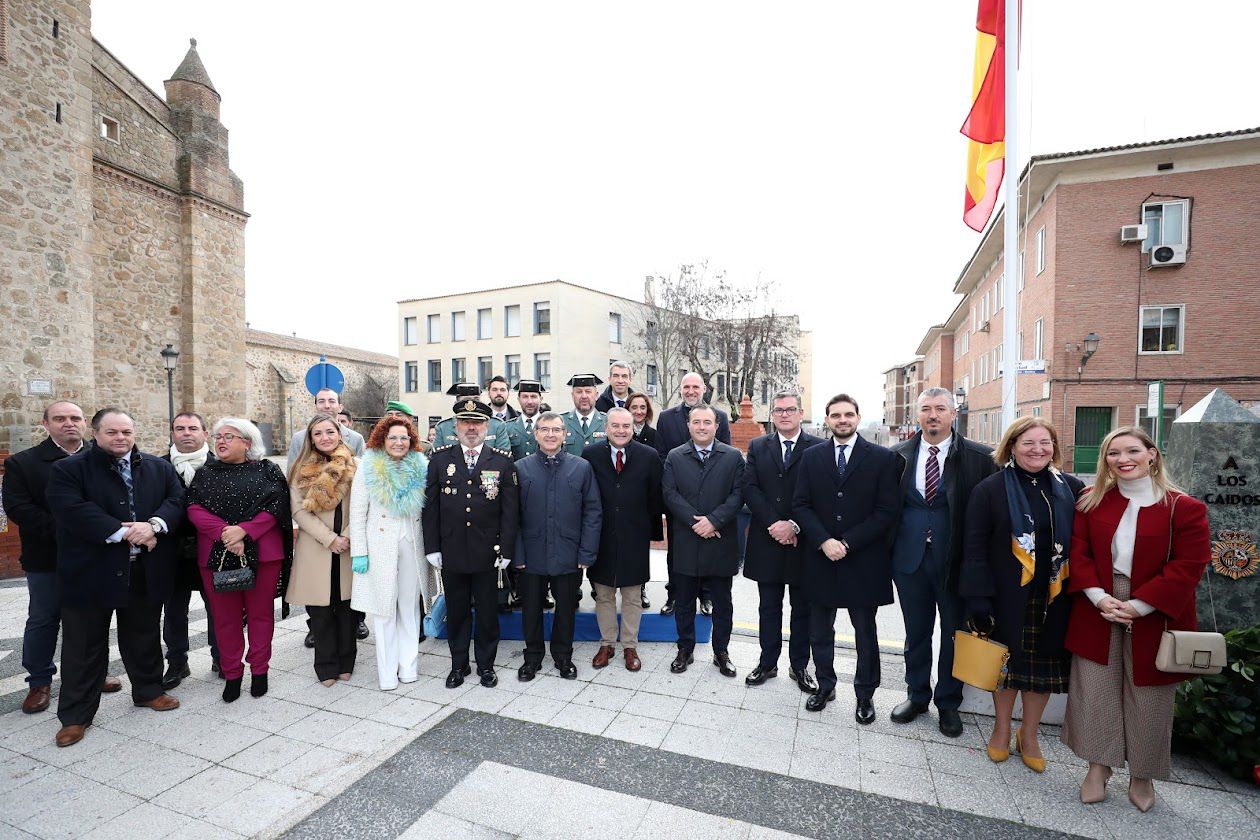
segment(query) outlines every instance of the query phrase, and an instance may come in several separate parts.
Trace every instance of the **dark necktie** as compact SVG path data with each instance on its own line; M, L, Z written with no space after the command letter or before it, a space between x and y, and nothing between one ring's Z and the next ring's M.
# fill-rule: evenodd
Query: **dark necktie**
M706 463L710 452L708 449L698 449L697 452L698 457L702 465Z
M784 470L786 470L790 461L792 451L794 442L789 440L784 442L783 463Z
M532 418L530 418L525 420L525 429L528 434L532 434L532 430L533 422Z
M615 404L619 407L624 407L625 403L625 401L621 399L617 399Z
M117 463L118 469L126 487L128 497L129 519L134 522L136 518L134 489L131 466L131 462L129 457L120 459ZM139 548L133 545L129 547L129 552L132 558L139 554Z
M841 479L845 476L847 465L845 454L845 448L843 444L836 447L836 463L838 474Z
M615 469L618 474L622 472L624 465L624 458L622 450L617 450L615 457Z
M933 502L940 484L940 470L938 456L940 448L932 445L929 449L929 457L925 464L925 474L924 499L930 507Z
M589 428L589 418L585 417L582 417L581 422L582 433L584 437L587 436Z

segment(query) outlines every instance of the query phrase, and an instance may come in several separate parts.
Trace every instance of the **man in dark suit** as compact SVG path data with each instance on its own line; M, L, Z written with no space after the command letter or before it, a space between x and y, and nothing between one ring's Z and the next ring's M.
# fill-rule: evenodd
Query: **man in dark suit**
M770 416L776 432L751 441L748 451L744 499L752 514L744 556L744 576L758 582L760 662L746 678L747 685L759 685L777 674L777 664L782 651L783 600L786 585L791 605L789 648L790 676L802 690L813 694L818 687L807 668L809 661L810 604L801 576L801 550L798 537L800 529L791 516L800 459L806 450L824 441L802 431L801 399L796 391L775 393Z
M598 398L595 404L595 410L606 413L611 409L617 407L627 407L628 398L636 392L630 385L632 377L632 366L626 361L618 360L611 364L609 370L609 384Z
M56 567L56 543L55 524L46 499L48 477L54 463L78 452L85 446L86 422L80 407L68 401L57 401L45 408L41 424L49 435L41 444L10 456L5 462L5 475L0 487L3 491L3 508L10 519L18 525L21 544L20 563L26 575L29 602L27 619L23 636L22 664L27 671L28 694L21 706L23 713L34 714L46 710L50 703L51 681L57 670L53 660L61 622L61 592ZM113 692L121 689L121 681L107 675L102 691Z
M694 660L696 600L703 584L707 586L713 597L712 660L724 677L733 677L737 674L729 659L728 646L733 621L732 582L740 563L736 521L743 504L745 462L740 451L715 439L717 428L716 411L708 405L697 405L691 410L688 421L690 440L671 451L666 459L663 474L663 497L673 521L669 539L675 550L675 619L678 636L678 654L670 666L673 673L682 673Z
M873 694L881 679L876 620L877 607L893 603L889 535L899 512L897 489L900 459L892 451L866 441L856 433L861 418L856 400L844 393L829 399L825 418L833 440L808 450L801 460L793 504L794 517L802 532L804 581L811 598L811 645L819 688L805 703L809 711L822 711L834 697L837 679L834 667L834 622L837 609L845 607L855 629L857 661L854 683L858 724L874 722Z
M621 593L622 615L620 633L626 669L640 671L641 661L637 653L638 632L642 610L642 591L650 576L650 542L662 539L661 516L663 508L662 491L663 466L655 449L634 441L633 417L625 408L612 408L606 416L607 441L586 448L582 456L592 465L601 497L603 517L597 560L587 573L596 593L596 614L601 636L601 645L592 662L594 669L606 667L615 653L614 644L618 636L616 596L619 588Z
M517 474L509 452L494 449L485 443L491 412L489 406L471 397L458 400L454 407L455 429L460 443L435 450L428 466L425 505L422 516L427 561L441 571L447 607L448 640L453 666L446 680L447 688L457 688L470 673L469 646L472 639L480 684L488 688L498 685L494 667L499 639L497 610L499 573L508 567L518 538L519 490ZM476 629L472 629L472 607L476 605Z
M509 389L509 383L503 375L495 375L485 385L493 417L505 423L509 423L516 418L519 412L508 403ZM508 448L508 444L500 442L499 448Z
M134 419L120 408L106 408L92 418L95 446L52 465L46 497L56 524L59 575L63 597L62 680L57 714L63 726L55 738L59 748L79 742L96 714L109 657L110 619L117 613L117 643L130 681L134 704L161 711L177 708L178 700L164 693L159 625L161 606L170 595L176 563L177 531L185 517L184 489L172 464L139 451L134 442Z
M666 459L670 452L691 439L688 423L690 411L704 402L705 382L698 373L688 373L682 379L679 385L682 404L663 410L657 422L657 448L662 460ZM669 578L666 585L667 599L659 612L663 615L672 615L675 607L673 592L674 547L671 541L667 548L667 566ZM732 439L727 414L720 409L710 406L717 416L716 441L729 445ZM700 594L700 607L703 614L708 615L712 614L712 602L708 588L702 588ZM672 531L671 513L667 505L666 516L666 532Z
M925 712L933 699L938 710L940 732L956 738L964 731L959 713L963 692L962 683L952 676L954 633L964 621L964 604L957 592L957 578L961 566L965 511L971 492L980 481L997 470L990 448L968 440L952 429L957 412L953 396L946 388L927 388L917 399L919 433L892 448L901 457L900 518L892 546L893 574L906 631L905 651L907 698L890 713L893 722L908 723ZM941 634L935 694L931 686L933 633L938 611L940 618Z

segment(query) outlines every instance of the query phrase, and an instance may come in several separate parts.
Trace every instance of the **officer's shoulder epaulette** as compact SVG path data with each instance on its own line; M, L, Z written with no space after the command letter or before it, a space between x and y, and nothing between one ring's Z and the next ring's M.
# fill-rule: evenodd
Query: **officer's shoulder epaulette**
M512 457L512 453L510 449L506 449L497 447L491 447L492 449L500 454L510 458Z
M432 453L435 454L454 448L456 444L452 443L436 447L432 451Z

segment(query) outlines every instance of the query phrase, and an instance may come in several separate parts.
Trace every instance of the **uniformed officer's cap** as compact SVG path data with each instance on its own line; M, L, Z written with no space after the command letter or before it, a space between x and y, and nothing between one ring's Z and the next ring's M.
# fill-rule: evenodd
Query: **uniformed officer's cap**
M534 393L541 394L545 392L540 382L536 380L528 379L520 379L514 389L519 393Z
M489 405L474 399L461 399L456 402L453 408L453 415L456 419L488 421L493 413Z
M576 374L566 383L571 387L594 387L603 384L603 380L595 374Z
M474 383L461 382L452 385L445 393L455 397L479 397L481 393L481 387Z

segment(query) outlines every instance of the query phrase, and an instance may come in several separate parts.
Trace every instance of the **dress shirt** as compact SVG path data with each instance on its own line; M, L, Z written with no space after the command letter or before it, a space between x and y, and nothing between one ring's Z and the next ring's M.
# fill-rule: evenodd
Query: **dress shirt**
M1117 489L1129 502L1113 536L1111 547L1114 572L1131 578L1133 552L1135 543L1137 520L1141 509L1156 503L1153 485L1149 476L1135 479L1117 479ZM1095 606L1108 594L1103 587L1088 587L1083 591ZM1130 599L1129 603L1144 617L1155 611L1153 606L1139 599Z
M786 460L787 443L792 443L794 452L800 437L800 431L798 428L796 435L790 438L779 437L780 449L780 456L781 462Z
M939 450L937 456L939 472L943 482L945 461L952 443L952 434L939 443L935 444L930 443L924 438L920 438L916 468L915 484L916 488L921 495L925 495L926 484L925 479L925 474L927 458L931 457L930 446L936 446Z
M471 449L472 452L475 453L475 460L479 459L484 443ZM470 449L461 444L461 454L464 458L466 463L468 453Z
M628 401L630 394L628 393L623 397L619 397L614 393L611 394L611 398L615 407L625 407L625 405Z
M852 457L854 445L857 435L855 434L845 441L842 441L833 437L833 456L832 460L833 464L837 463L838 456L835 450L840 448L844 448L845 461L847 469Z
M169 529L164 519L154 516L148 522L154 530L154 535L167 533ZM126 533L129 529L129 526L122 526L110 535L106 540L106 544L114 544L120 542L124 539ZM132 546L131 553L133 556L139 553L139 548ZM83 447L82 442L79 449L76 452L80 451ZM117 459L120 464L124 459Z
M702 452L706 453L703 458L706 462L708 457L711 457L713 450L713 445L712 441L708 446L704 447L696 446L693 441L693 449L698 459L702 457L700 454Z

